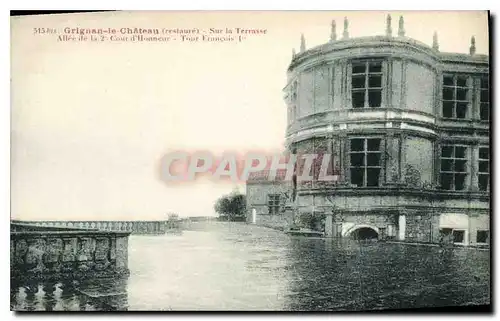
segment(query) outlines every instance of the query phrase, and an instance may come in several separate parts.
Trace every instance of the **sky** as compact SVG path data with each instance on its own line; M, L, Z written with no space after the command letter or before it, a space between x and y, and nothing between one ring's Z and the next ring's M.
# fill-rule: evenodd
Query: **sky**
M329 41L331 20L337 20L337 36L341 38L344 17L348 17L350 37L384 35L387 12L337 12L319 11L297 12L249 12L137 12L69 14L11 18L11 217L24 220L51 219L59 220L98 219L121 220L162 219L171 211L183 216L214 215L213 204L217 198L237 188L244 193L244 185L227 182L214 182L203 179L188 183L169 184L161 180L159 173L160 160L166 153L176 150L194 151L205 150L217 155L227 152L245 152L251 150L267 152L280 151L283 147L286 122L286 111L282 90L286 83L286 70L291 60L292 48L299 50L301 33L305 36L307 48ZM407 36L431 45L434 31L438 31L440 51L468 53L471 35L476 37L477 53L488 54L488 25L486 12L392 12L393 34L397 34L399 14L404 14ZM158 43L103 41L57 41L66 28L137 28L266 29L266 34L249 36L241 42L183 42L179 40ZM36 28L54 28L58 34L34 34Z

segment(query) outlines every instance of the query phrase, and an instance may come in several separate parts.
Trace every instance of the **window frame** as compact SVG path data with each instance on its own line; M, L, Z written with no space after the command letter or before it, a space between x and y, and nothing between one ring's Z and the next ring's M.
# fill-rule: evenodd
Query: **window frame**
M277 193L269 193L271 194L267 194L267 198L268 214L273 215L279 214L280 213L281 205L281 195Z
M467 230L462 228L452 229L452 234L453 244L461 245L465 245L466 244ZM455 232L461 232L463 233L462 238L462 242L456 242L455 239Z
M478 171L477 175L478 177L478 188L480 191L484 191L486 192L490 190L490 150L489 146L479 146L478 151ZM486 189L481 189L480 184L480 180L481 176L486 176L487 178L487 182ZM488 154L488 158L481 158L481 149L487 149L488 151L487 156ZM488 172L482 172L481 169L481 163L487 163L488 168Z
M383 171L384 163L384 138L380 136L353 136L348 138L349 142L348 158L349 172L349 181L351 185L355 185L353 182L352 174L352 170L362 168L363 170L363 185L356 184L358 188L377 188L382 186ZM379 169L378 174L377 185L368 185L368 169ZM363 165L359 165L353 166L352 157L350 156L354 154L363 154ZM368 154L379 154L379 165L368 165ZM352 146L352 142L357 139L363 140L363 150L357 151L353 151ZM377 151L368 149L368 141L374 139L379 140L379 147Z
M366 59L352 60L350 64L349 76L350 86L350 95L351 109L355 110L369 108L382 108L384 104L384 94L386 85L384 75L386 74L385 69L384 63L384 59L380 58L375 58L371 59ZM380 104L377 106L370 106L370 91L380 91ZM353 96L355 92L364 92L363 106L359 106L355 107ZM370 87L370 76L380 76L380 87ZM353 82L354 77L359 77L364 76L364 87L354 87ZM370 64L380 64L380 71L376 72L370 72ZM364 73L354 73L354 67L357 65L364 65Z
M439 229L439 231L440 237L442 241L448 244L465 245L467 245L468 241L467 238L468 236L467 229L461 228L457 228L443 227ZM463 237L462 242L455 242L455 232L463 232Z
M472 78L469 74L451 73L444 73L442 76L442 83L441 110L441 117L445 119L454 120L461 120L470 119L472 104L472 93L473 91ZM463 118L457 117L457 107L459 103L466 103L465 115ZM453 103L452 116L450 117L445 116L445 103ZM466 89L466 99L462 100L458 99L457 95L457 91L462 89ZM453 97L450 99L445 99L445 94L444 96L445 89L453 89ZM458 86L458 78L465 78L466 82L465 86ZM452 77L454 83L451 85L445 83L445 77Z
M489 244L490 242L490 230L488 229L479 229L477 230L476 231L476 244ZM479 232L486 232L487 234L486 241L484 242L479 242L478 239Z
M469 151L470 146L463 144L442 144L441 147L439 159L440 162L439 173L441 189L451 191L463 191L467 190L468 185L466 183L468 178L470 174L468 168L468 162L470 162L470 158L468 157ZM453 178L451 184L451 189L446 189L442 184L443 174L451 174ZM456 189L456 174L465 175L463 185L463 189ZM450 156L443 157L443 147L452 147L453 149L452 155ZM464 158L460 158L456 157L456 148L458 147L465 148ZM456 161L465 161L464 166L464 171L456 171L456 166L455 168ZM443 160L452 161L452 166L451 170L443 170Z
M482 121L490 121L491 115L490 91L490 79L489 75L484 75L479 78L479 103L478 101L479 107L479 120ZM482 114L483 107L486 108L488 117L485 119L482 118L483 112ZM483 92L487 92L487 101L483 101ZM483 80L485 80L486 78L487 83L486 87L483 87Z

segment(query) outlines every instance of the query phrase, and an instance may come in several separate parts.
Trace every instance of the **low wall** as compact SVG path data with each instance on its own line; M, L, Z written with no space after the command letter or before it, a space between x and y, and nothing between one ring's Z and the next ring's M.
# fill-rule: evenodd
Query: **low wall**
M174 224L168 221L21 221L13 220L14 223L27 224L43 227L50 227L73 228L92 230L129 232L133 234L165 234L167 228L174 228Z
M255 225L267 227L279 230L285 230L290 227L293 221L293 213L291 212L282 213L273 215L267 214L257 214L256 219Z
M128 265L128 242L129 232L112 232L71 228L64 229L57 227L48 228L26 224L11 223L10 255L11 279L21 280L26 279L30 280L39 279L48 280L57 279L83 279L95 277L110 277L125 276L129 274Z

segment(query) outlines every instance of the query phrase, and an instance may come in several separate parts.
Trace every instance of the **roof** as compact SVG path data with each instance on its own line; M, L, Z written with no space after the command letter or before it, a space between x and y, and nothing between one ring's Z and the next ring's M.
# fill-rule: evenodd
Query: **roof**
M266 169L257 172L253 172L249 174L247 181L254 182L271 181L267 178L270 176L271 169ZM280 182L285 181L286 173L286 169L279 169L276 171L276 175L275 177L272 181Z

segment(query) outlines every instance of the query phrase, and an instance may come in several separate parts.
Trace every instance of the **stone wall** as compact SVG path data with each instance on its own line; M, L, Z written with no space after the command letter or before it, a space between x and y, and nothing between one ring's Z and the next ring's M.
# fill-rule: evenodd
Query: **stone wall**
M434 114L434 98L436 85L435 84L436 74L430 68L423 65L412 62L407 62L405 67L406 71L405 79L406 81L405 87L406 93L406 108L412 110L424 112L431 114Z
M478 244L477 239L477 232L480 230L490 231L490 219L489 215L483 214L478 214L472 216L469 221L470 241L471 244ZM490 235L486 243L487 244L489 245L490 239Z
M424 211L420 212L414 213L410 215L405 215L406 219L405 237L405 241L414 242L439 242L439 215L435 215L434 213L428 213Z
M257 225L271 228L279 230L284 230L292 224L293 220L293 218L291 212L285 212L280 214L274 215L257 215L256 224Z
M268 199L268 195L273 194L282 194L290 191L288 184L281 182L266 182L262 183L255 183L247 184L246 188L247 216L249 218L251 218L252 209L256 209L258 215L266 215L270 214L269 212Z
M13 220L12 222L16 223L28 224L48 228L52 227L69 228L83 229L107 231L117 231L130 232L133 234L164 234L167 228L173 228L174 224L176 227L179 224L175 224L168 221L27 221Z
M424 183L431 184L433 181L434 161L433 152L434 154L433 144L430 140L419 137L409 136L405 139L403 149L405 153L405 164L403 171L404 182L408 184L409 187L420 188Z

